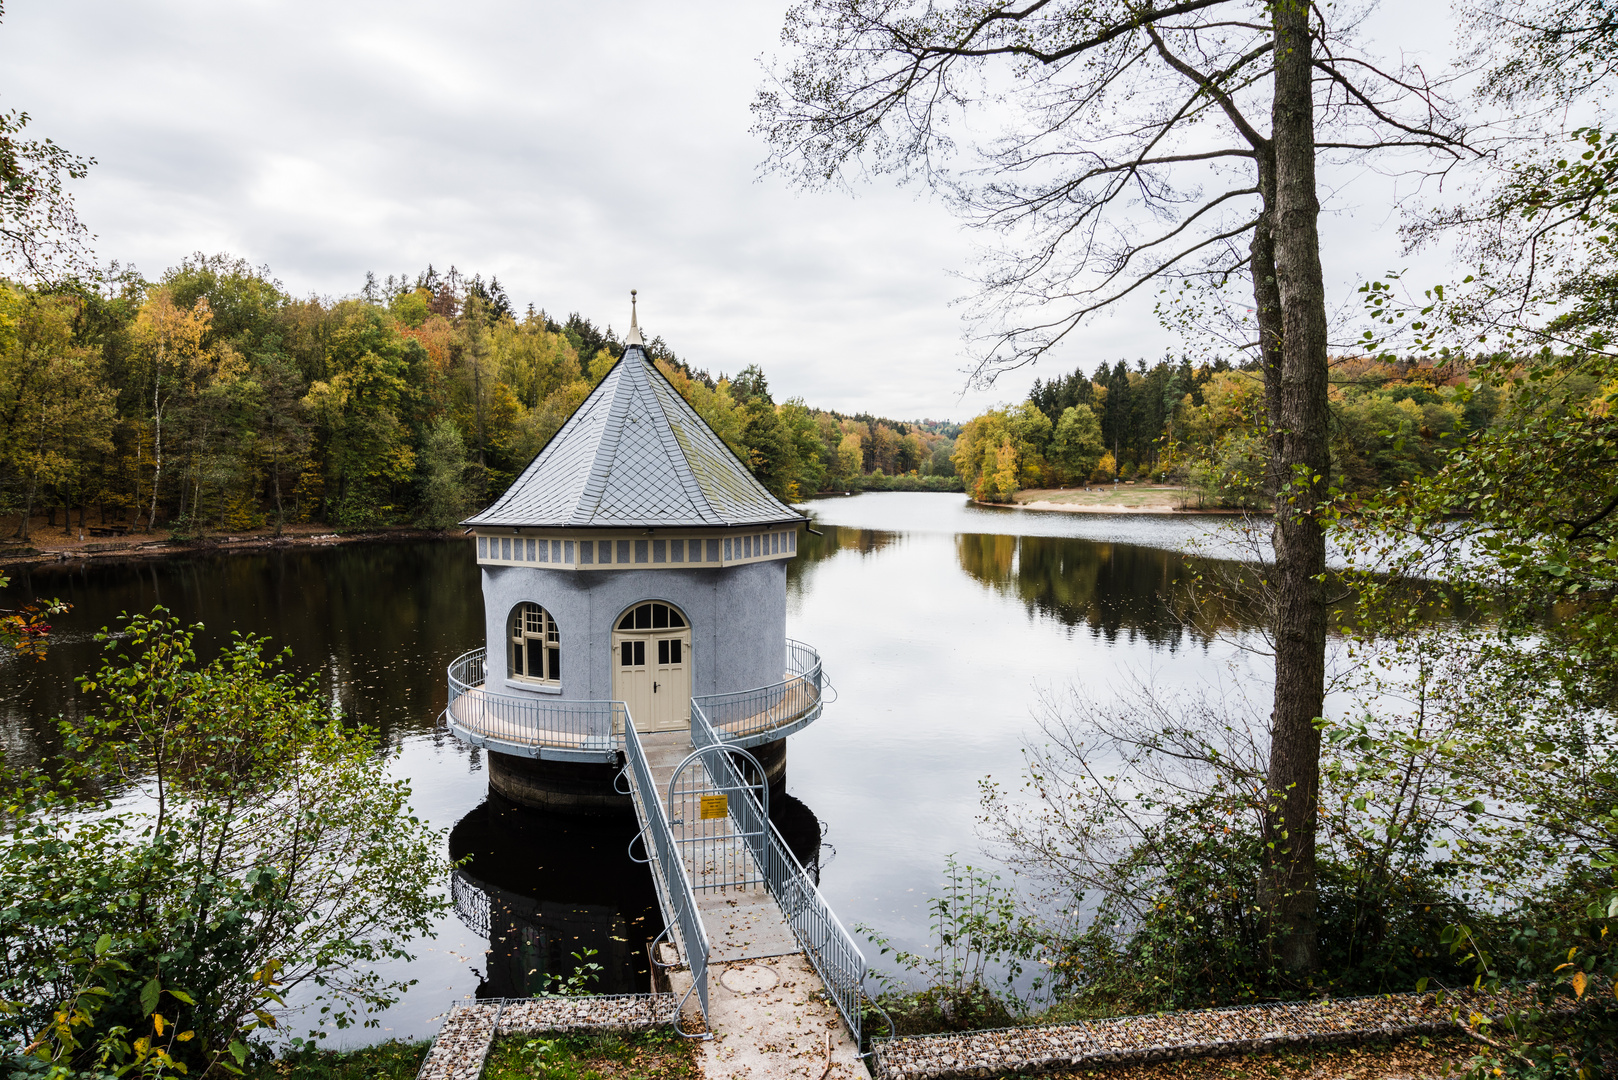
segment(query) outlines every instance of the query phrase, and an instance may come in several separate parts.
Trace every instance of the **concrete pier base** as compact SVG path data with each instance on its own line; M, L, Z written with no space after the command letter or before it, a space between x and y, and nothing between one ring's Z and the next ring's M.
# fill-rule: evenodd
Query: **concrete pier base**
M614 765L548 761L489 752L487 756L489 786L492 791L524 807L556 813L587 815L633 815L633 809L629 797L615 792L613 785L620 767Z
M487 751L489 789L522 806L557 813L587 815L634 815L629 795L614 791L614 781L620 769L618 765L550 761ZM752 748L749 752L758 759L768 778L772 800L784 794L786 769L786 738Z

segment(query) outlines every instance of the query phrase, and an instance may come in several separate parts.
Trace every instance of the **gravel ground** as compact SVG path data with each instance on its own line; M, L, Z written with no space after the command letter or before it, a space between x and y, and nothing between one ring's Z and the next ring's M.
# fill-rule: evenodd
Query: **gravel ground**
M498 1003L456 1004L452 1006L421 1067L417 1080L478 1080L497 1028L501 1007Z
M495 1035L535 1033L545 1031L618 1030L641 1030L674 1024L678 1000L671 994L594 996L573 998L499 999L453 1004L423 1063L417 1080L476 1080L481 1074Z
M883 1080L947 1080L1001 1076L1010 1073L1040 1074L1067 1073L1107 1064L1136 1064L1270 1050L1288 1046L1320 1045L1455 1031L1453 1013L1498 1015L1508 1004L1502 995L1451 996L1442 1001L1437 994L1400 994L1371 997L1197 1011L1108 1019L1048 1026L874 1040L877 1076Z
M497 1031L500 1035L558 1031L594 1030L644 1030L660 1026L673 1026L679 1001L673 994L652 994L539 999L507 999L500 1017Z
M1145 1064L1099 1065L1078 1071L1056 1074L1053 1080L1260 1080L1436 1080L1463 1067L1482 1047L1464 1036L1447 1036L1401 1038L1390 1043L1349 1046L1309 1047L1250 1055L1193 1058Z

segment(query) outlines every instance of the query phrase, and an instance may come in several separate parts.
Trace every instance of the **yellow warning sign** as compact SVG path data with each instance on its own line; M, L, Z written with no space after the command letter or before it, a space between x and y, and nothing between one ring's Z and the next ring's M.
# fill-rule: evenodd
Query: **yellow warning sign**
M728 797L723 794L702 796L700 800L700 819L722 819L728 816Z

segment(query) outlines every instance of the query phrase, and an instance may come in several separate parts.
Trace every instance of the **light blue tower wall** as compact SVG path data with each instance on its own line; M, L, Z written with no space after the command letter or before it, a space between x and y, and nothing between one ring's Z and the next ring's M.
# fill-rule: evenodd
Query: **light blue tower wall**
M484 566L482 572L487 648L486 689L500 694L584 700L607 700L613 698L612 635L617 620L627 608L649 600L673 604L685 614L691 629L691 693L696 696L745 690L782 682L785 661L786 561L777 560L711 569L641 569L577 571L511 566ZM526 601L545 607L557 625L561 650L561 686L544 688L508 680L509 619L515 606Z

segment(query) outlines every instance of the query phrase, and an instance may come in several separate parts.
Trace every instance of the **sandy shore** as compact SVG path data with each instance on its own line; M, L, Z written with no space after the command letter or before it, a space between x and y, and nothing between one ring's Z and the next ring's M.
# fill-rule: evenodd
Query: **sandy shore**
M1155 506L1103 505L1081 505L1043 501L1033 501L1025 503L1020 502L1016 504L1020 509L1110 515L1127 514L1143 514L1193 516L1239 516L1245 512L1237 510L1210 508L1187 508Z
M1016 493L1014 505L1029 510L1100 514L1142 514L1218 516L1242 515L1244 511L1191 505L1197 497L1186 489L1177 486L1121 484L1063 489L1029 489Z
M387 528L336 533L328 525L288 525L279 537L271 531L210 534L198 539L180 540L170 539L161 528L151 533L133 532L117 537L94 537L80 534L76 526L72 530L35 526L26 542L14 538L16 519L1 534L9 537L0 543L0 567L84 560L126 560L295 547L319 547L378 540L449 540L461 538L462 529L437 530L408 527Z

